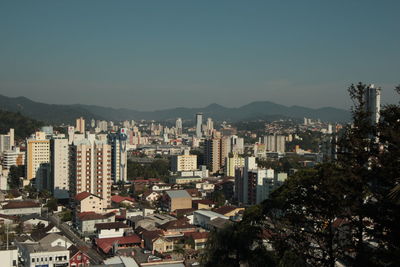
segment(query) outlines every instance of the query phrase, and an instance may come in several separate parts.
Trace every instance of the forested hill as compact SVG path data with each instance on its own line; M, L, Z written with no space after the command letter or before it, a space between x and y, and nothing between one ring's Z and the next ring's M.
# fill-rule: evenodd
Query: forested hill
M7 134L10 128L15 128L15 136L16 140L24 139L33 133L39 128L44 125L43 122L32 119L22 115L18 113L8 111L0 110L0 134Z

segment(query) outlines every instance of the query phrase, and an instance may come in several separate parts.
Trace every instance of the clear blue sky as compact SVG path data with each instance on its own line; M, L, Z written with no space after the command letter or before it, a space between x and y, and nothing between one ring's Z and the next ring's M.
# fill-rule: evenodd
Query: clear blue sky
M346 89L350 83L362 81L383 86L383 101L393 101L393 87L400 82L400 24L399 19L400 1L341 0L337 1L312 0L298 1L217 1L162 0L158 1L10 1L0 2L0 93L9 96L25 96L37 101L66 104L78 103L149 110L179 106L198 107L216 103L231 107L243 105L255 100L267 100L288 105L349 107Z

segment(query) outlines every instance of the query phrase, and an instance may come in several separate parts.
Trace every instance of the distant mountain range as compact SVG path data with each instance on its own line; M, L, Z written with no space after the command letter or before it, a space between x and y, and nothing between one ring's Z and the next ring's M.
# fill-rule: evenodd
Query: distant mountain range
M229 121L234 122L244 120L280 118L301 118L305 117L315 119L320 119L324 121L337 122L346 122L350 120L350 112L346 110L331 107L327 107L315 109L298 106L286 106L267 101L261 101L253 102L237 108L229 108L216 104L212 104L202 108L183 108L183 107L153 111L139 111L131 109L120 109L90 105L77 104L71 105L65 105L47 104L33 101L24 97L8 97L0 95L0 109L9 111L18 112L26 116L49 123L73 123L77 117L81 116L87 119L93 119L120 121L125 120L156 120L160 121L173 120L179 117L185 120L193 120L197 112L202 112L205 118L210 117L218 121Z

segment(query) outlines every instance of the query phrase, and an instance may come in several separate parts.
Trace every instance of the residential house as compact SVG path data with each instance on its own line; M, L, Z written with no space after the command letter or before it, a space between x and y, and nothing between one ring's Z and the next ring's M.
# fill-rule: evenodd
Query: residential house
M184 234L186 240L191 240L194 242L192 243L193 247L192 248L196 250L203 249L204 249L207 241L208 240L209 232L189 232ZM192 242L185 242L190 244Z
M131 229L133 229L131 227L121 222L111 222L107 223L99 223L95 224L96 233L98 238L107 238L120 237L124 236L125 232L127 232Z
M204 199L200 200L193 200L192 203L192 207L197 210L201 209L212 210L210 209L214 208L215 204L214 202L208 199Z
M111 197L111 203L119 207L120 206L132 206L134 205L136 201L132 198L127 196L123 196L115 195Z
M153 231L144 231L142 235L143 241L144 239L144 244L146 248L152 251L156 251L160 253L170 252L173 251L174 247L174 242L170 239L162 235L162 231L160 230L157 230Z
M19 216L31 214L36 214L40 215L41 213L41 204L32 200L23 200L21 201L13 201L5 202L1 204L0 214L11 215L15 215Z
M103 213L104 200L100 197L96 195L92 194L88 192L81 192L75 196L76 207L76 211L79 213L88 212Z
M80 213L76 216L76 220L77 228L82 234L86 236L91 235L95 233L95 226L97 223L114 222L115 222L115 215L114 213L100 214L92 212L83 212L85 213Z
M227 205L214 209L215 212L223 215L229 217L234 217L241 212L242 212L246 209L243 207L239 207L230 205Z
M106 238L96 238L95 241L96 246L104 253L108 255L113 254L119 249L129 248L136 247L142 247L143 245L142 239L138 236L134 234L132 234L132 235L120 237Z
M73 245L68 248L68 249L70 253L69 257L70 257L69 263L71 267L86 267L90 266L90 258L87 253L87 249L86 247L82 247L78 248L77 246Z
M161 197L160 193L153 191L148 191L144 193L143 192L142 199L150 203L154 203L156 201Z

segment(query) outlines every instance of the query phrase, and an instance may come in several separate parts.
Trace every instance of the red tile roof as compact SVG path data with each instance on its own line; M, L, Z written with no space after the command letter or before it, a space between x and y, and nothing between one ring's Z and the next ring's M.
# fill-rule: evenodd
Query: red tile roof
M126 201L135 202L135 200L129 197L119 196L120 195L115 195L111 197L111 201L117 203L121 203L122 201Z
M177 220L171 221L170 221L160 226L160 228L165 230L180 229L194 228L196 227L190 224L189 224L185 218Z
M3 209L16 209L25 208L40 207L40 204L36 202L27 200L25 201L11 201L4 205L3 204Z
M80 193L75 196L75 200L77 201L81 201L86 198L90 196L92 194L88 192L82 192Z
M126 236L122 237L110 238L94 239L96 244L103 252L107 254L112 248L114 244L122 245L135 244L141 244L141 240L138 236L134 234L135 235Z

